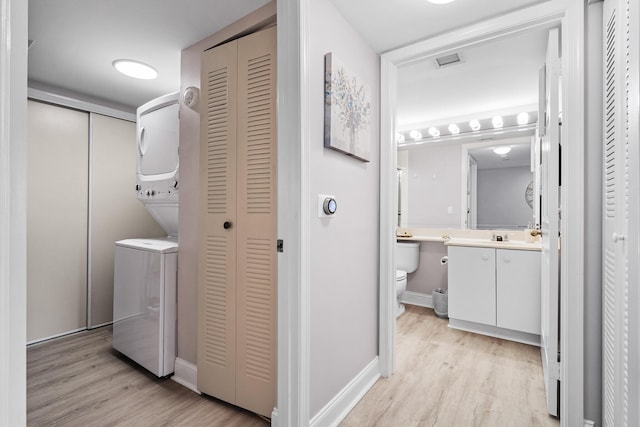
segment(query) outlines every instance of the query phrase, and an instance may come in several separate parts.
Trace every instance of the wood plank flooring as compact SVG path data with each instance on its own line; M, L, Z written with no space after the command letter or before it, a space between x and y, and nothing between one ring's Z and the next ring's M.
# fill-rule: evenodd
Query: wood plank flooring
M27 424L31 426L231 426L268 426L269 422L253 414L212 398L199 395L169 379L159 379L117 353L111 347L111 327L88 331L29 347L27 351Z
M446 328L447 322L434 316L432 310L407 305L407 312L398 319L396 372L390 379L380 379L342 423L342 427L485 426L498 427L559 426L558 420L546 415L539 348ZM30 426L268 426L269 422L255 415L212 398L198 395L169 379L158 379L111 349L111 327L105 327L29 347L27 351L27 419Z
M432 310L407 305L407 311L397 321L396 372L391 378L379 380L342 423L342 427L370 426L383 427L441 426L445 427L470 426L512 427L535 426L559 426L559 421L547 414L540 354L540 348L447 328L447 321L436 317Z

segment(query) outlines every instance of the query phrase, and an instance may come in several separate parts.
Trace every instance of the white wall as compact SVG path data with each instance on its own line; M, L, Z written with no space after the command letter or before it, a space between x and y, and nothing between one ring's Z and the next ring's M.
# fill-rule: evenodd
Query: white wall
M460 227L461 191L461 144L443 144L433 145L425 144L409 148L408 209L408 227ZM451 214L447 213L450 206L452 210Z
M525 190L534 177L528 167L522 167L487 169L478 170L477 177L477 228L505 228L526 227L533 219L533 210L525 201Z
M378 351L379 160L379 58L341 16L329 0L312 0L311 5L309 68L311 109L310 191L311 197L309 201L311 214L310 240L311 244L310 330L310 413L312 417L377 356ZM372 92L371 163L364 163L323 146L324 122L324 54L332 52L357 75L368 82ZM317 197L319 193L336 195L338 210L335 218L321 220L317 215Z

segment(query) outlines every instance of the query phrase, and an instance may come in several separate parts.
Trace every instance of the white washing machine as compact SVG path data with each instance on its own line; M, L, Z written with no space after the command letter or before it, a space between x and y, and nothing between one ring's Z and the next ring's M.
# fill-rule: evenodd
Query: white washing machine
M176 357L177 267L178 245L176 240L168 239L129 239L116 242L115 251L113 348L139 364L159 377L167 376L173 372Z

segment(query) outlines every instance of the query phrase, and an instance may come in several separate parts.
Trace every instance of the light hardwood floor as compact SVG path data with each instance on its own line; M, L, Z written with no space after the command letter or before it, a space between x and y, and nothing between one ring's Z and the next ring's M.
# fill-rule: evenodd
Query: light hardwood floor
M558 426L560 421L548 415L545 409L544 386L539 348L531 346L451 329L447 328L447 321L436 317L431 309L407 306L407 311L397 321L396 372L391 378L379 380L342 423L342 427L370 426L381 427L439 426L446 427L486 426L499 427Z
M218 426L268 426L269 422L255 415L214 399L198 395L169 379L159 379L118 354L111 347L111 327L88 331L29 347L27 351L27 424L31 426Z
M396 372L390 379L380 379L342 423L343 427L483 426L500 427L559 426L558 421L546 414L539 348L449 329L446 321L435 317L432 310L407 306L407 312L398 319ZM157 379L111 349L111 327L106 327L62 338L28 348L27 403L28 426L268 426L268 422L257 416L217 400L195 394L170 379Z

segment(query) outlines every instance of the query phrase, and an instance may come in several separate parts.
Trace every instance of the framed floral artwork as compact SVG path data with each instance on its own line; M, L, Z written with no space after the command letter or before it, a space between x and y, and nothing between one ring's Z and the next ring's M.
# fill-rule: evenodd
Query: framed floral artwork
M331 52L325 55L325 111L324 134L324 146L341 152L366 162L370 161L371 148L371 92L368 84L349 70Z

